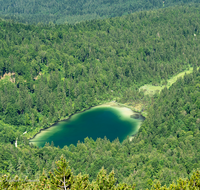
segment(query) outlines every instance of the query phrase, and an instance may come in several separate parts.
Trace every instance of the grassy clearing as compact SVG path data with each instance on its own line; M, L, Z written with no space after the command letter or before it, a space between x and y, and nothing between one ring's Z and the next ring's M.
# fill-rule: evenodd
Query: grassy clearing
M184 77L185 74L189 74L193 72L193 67L190 67L189 70L184 71L174 76L167 80L167 85L154 86L150 84L145 84L144 86L140 87L139 91L140 90L144 90L145 95L152 95L156 93L156 92L159 93L160 93L160 91L166 87L169 88L172 84L176 82L178 78L183 77Z

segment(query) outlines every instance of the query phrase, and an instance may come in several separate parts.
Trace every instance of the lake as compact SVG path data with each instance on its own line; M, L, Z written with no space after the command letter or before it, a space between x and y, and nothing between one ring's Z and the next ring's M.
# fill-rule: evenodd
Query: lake
M78 141L83 142L86 137L90 137L95 140L98 138L103 138L105 137L111 141L115 140L117 137L121 143L128 136L130 137L138 132L139 127L143 119L140 117L137 119L132 118L131 115L134 115L134 112L128 108L124 107L104 105L102 105L90 109L86 111L76 114L72 116L67 120L59 122L55 125L45 130L43 130L32 139L31 138L30 142L40 147L44 146L47 141L51 144L52 140L54 142L54 146L58 146L61 148L67 145L73 144L76 145Z

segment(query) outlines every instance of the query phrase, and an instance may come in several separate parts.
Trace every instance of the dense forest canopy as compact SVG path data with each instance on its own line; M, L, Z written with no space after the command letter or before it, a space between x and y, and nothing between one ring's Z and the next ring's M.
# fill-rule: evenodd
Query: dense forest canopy
M0 94L1 98L0 107L0 117L6 124L18 125L21 132L28 131L34 131L34 134L40 128L45 128L62 118L81 110L115 98L122 102L129 100L133 101L137 99L144 101L148 98L138 91L139 87L150 82L155 85L190 66L198 66L200 58L199 51L199 33L200 7L185 7L137 13L119 18L114 18L103 20L96 20L89 22L85 22L75 25L57 25L39 26L19 24L3 21L0 22L1 29L0 34L1 38L0 49L0 74L3 78L0 82Z
M82 175L81 173L74 175L71 168L63 155L59 158L61 159L55 162L56 167L53 171L46 174L44 170L38 180L31 180L27 177L25 181L17 175L13 180L10 175L6 175L2 176L0 183L1 187L8 190L17 189L26 189L39 190L37 189L45 190L49 189L54 190L60 189L81 190L107 190L105 189L114 190L135 190L135 184L128 185L127 183L118 183L113 170L109 173L103 167L99 172L96 177L96 179L91 182L89 180L89 175L87 174ZM191 189L198 190L200 186L200 171L197 170L192 173L192 175L185 179L180 178L175 182L173 182L167 189L166 185L162 186L158 180L153 183L151 190L168 190L187 189Z
M177 5L181 5L191 3L199 3L199 0L165 0L167 1L159 0L98 0L93 1L87 0L53 0L49 1L45 0L0 0L0 16L8 19L12 19L16 20L20 22L37 23L41 22L46 23L53 22L58 24L67 22L70 23L74 23L86 20L90 20L102 18L106 18L125 15L138 11L155 9Z
M0 120L0 174L10 174L13 178L16 174L25 180L25 175L32 179L39 179L44 167L46 174L56 168L55 161L59 160L62 153L66 157L74 174L89 174L88 178L90 181L95 180L98 173L103 166L109 174L114 168L115 175L117 179L116 184L125 183L129 185L136 183L136 189L150 188L155 179L159 179L162 185L168 185L178 178L188 178L193 170L200 167L200 81L200 71L196 68L200 66L200 56L199 52L200 46L200 6L185 6L140 12L116 18L88 21L73 25L42 24L34 25L15 23L11 21L0 20ZM148 116L137 134L132 141L128 139L121 143L117 139L111 143L107 138L94 140L86 138L84 142L78 142L77 146L71 145L61 149L47 143L45 147L39 148L29 144L27 138L38 132L42 128L46 128L51 124L65 117L90 107L114 99L122 103L127 102L144 104L148 102ZM192 66L194 69L193 73L185 76L172 85L169 89L165 88L162 92L150 97L137 89L147 83L165 85L166 79ZM16 139L18 140L18 148L13 145ZM21 134L27 131L25 135Z
M112 142L105 138L95 140L86 138L83 143L79 142L75 145L66 146L62 149L53 146L49 144L42 148L29 146L26 138L20 135L19 143L19 148L16 148L12 145L8 143L0 144L0 168L1 174L10 174L12 179L17 173L22 180L27 176L31 179L38 179L42 173L44 168L46 172L56 169L55 161L59 160L60 156L63 154L69 162L74 174L77 175L81 172L83 174L89 174L89 181L95 180L98 173L103 166L109 173L114 169L117 184L122 183L126 183L130 185L136 184L136 189L143 189L150 188L154 180L159 180L162 185L168 185L178 178L186 178L190 176L190 173L200 167L200 98L200 71L195 70L192 74L186 76L175 83L168 89L164 89L161 93L159 97L154 97L153 102L148 111L148 116L132 142L128 138L121 144L118 139ZM1 143L3 138L9 142L9 133L1 134Z

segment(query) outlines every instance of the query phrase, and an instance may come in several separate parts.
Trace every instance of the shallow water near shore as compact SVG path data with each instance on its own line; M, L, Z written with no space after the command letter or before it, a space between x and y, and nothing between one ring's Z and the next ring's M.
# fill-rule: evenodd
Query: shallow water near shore
M127 136L131 137L132 135L136 134L138 130L141 123L141 119L136 119L129 117L134 114L130 109L123 107L102 106L98 106L81 113L76 114L71 117L68 120L59 122L58 124L54 126L42 131L33 138L30 142L40 147L44 146L47 141L51 144L52 140L54 142L54 146L65 147L63 146L72 144L76 145L78 141L84 142L84 138L89 137L95 140L98 138L103 138L105 137L111 141L114 141L117 137L121 143Z

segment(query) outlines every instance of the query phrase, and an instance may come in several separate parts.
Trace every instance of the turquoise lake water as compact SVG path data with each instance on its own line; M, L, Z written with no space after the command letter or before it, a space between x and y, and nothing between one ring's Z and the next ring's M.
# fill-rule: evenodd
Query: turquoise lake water
M111 141L115 140L117 137L121 143L128 136L134 135L138 130L138 125L141 120L131 118L130 115L126 116L118 109L114 107L96 107L80 113L74 115L69 119L65 121L61 121L54 126L44 130L33 138L30 142L40 147L44 146L47 141L51 144L52 140L54 142L54 146L65 147L63 146L72 144L76 145L78 141L83 142L86 137L90 137L95 140L98 138L104 138L105 136Z

